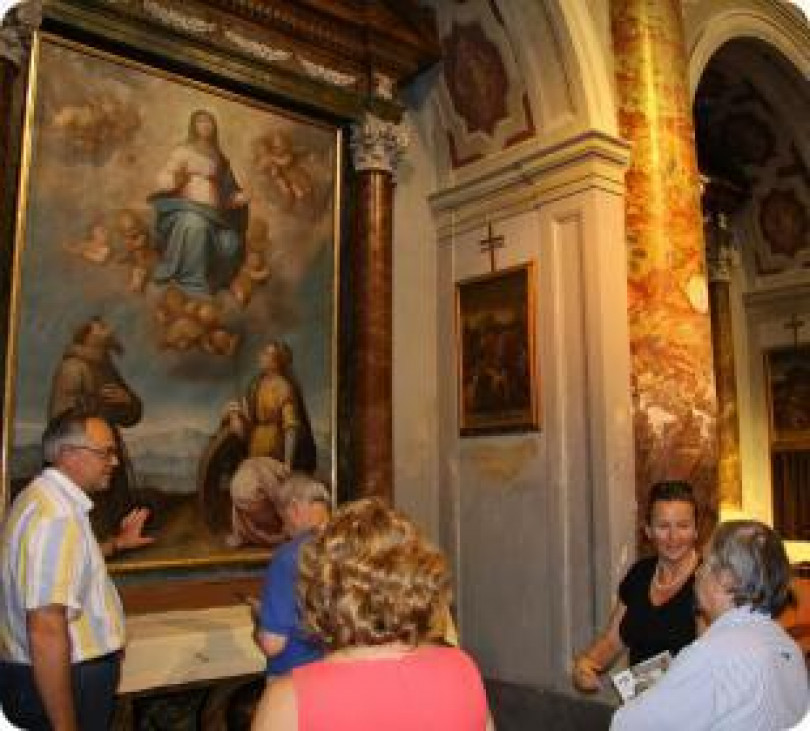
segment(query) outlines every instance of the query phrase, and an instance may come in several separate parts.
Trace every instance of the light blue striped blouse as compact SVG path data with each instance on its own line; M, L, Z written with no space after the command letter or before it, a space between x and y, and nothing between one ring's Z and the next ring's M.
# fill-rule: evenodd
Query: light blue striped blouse
M614 716L610 731L687 731L781 731L797 724L808 710L808 675L801 649L782 627L765 614L752 611L749 607L738 607L727 611L714 621L703 635L679 653L664 676L651 688L619 710Z

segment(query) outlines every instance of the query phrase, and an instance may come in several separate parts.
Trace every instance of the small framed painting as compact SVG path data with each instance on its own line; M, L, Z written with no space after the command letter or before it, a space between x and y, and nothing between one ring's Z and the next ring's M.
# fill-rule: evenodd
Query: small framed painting
M810 446L810 345L806 344L793 347L786 347L769 350L765 355L767 391L769 407L769 422L772 446Z
M535 264L530 263L459 282L456 288L456 326L458 359L459 417L460 435L465 436L538 430L539 426L538 407L538 380L535 351Z

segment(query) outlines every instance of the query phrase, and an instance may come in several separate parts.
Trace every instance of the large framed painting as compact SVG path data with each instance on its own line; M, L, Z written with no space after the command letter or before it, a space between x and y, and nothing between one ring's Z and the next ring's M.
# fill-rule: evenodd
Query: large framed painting
M531 263L463 281L456 285L456 331L457 335L459 424L461 436L528 431L539 429L535 344L535 264Z
M42 33L34 50L18 217L7 368L3 490L5 501L41 469L39 438L48 419L73 407L100 413L113 425L120 451L110 490L94 495L93 525L100 538L110 533L131 505L146 505L153 513L146 530L157 538L153 546L116 557L111 567L118 572L263 562L282 534L272 500L286 461L333 484L335 462L336 315L338 286L341 130L333 125Z
M765 362L771 443L773 447L810 447L810 344L772 349L765 353Z

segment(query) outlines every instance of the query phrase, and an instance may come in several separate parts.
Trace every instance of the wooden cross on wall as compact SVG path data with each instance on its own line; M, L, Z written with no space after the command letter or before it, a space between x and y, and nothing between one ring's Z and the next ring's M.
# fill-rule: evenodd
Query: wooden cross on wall
M505 245L505 236L494 236L493 232L492 223L488 221L488 228L487 237L479 241L481 253L489 253L490 259L491 272L495 272L496 268L495 253L496 249L503 248Z
M794 348L798 348L798 336L799 330L805 325L805 321L798 318L797 314L793 313L785 325L785 329L793 330L793 341Z

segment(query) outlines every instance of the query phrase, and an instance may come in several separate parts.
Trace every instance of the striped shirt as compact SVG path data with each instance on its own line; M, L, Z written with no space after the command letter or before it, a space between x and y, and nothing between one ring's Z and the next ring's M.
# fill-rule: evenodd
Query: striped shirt
M795 725L807 712L809 699L807 672L801 650L780 626L769 617L745 606L728 610L713 622L702 636L679 653L668 670L658 682L618 711L613 718L610 731L682 731L780 731Z
M72 663L93 659L121 649L124 643L124 616L119 596L107 572L106 565L88 518L92 503L84 491L56 469L47 469L19 494L7 515L0 542L0 660L27 664L31 663L26 625L26 612L53 604L66 606Z

